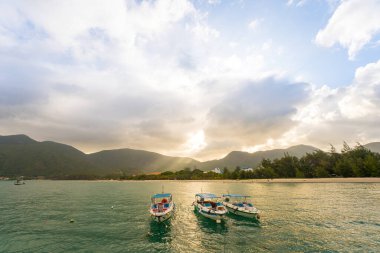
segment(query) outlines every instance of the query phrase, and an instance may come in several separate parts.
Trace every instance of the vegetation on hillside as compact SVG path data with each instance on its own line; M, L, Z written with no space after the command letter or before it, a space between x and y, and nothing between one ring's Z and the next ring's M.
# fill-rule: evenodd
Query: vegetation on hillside
M273 160L267 159L263 159L258 167L252 171L246 171L237 166L233 171L228 168L224 168L223 173L219 174L212 172L205 173L201 170L197 169L192 170L188 168L176 172L168 171L155 175L148 175L144 174L132 176L124 176L119 179L152 180L168 179L175 180L214 179L242 179L265 178L307 178L342 177L380 177L380 154L373 152L359 144L352 149L345 142L341 153L336 152L335 148L332 145L330 152L325 152L318 150L312 153L308 153L304 156L300 158L286 154L282 158Z
M12 136L0 136L0 177L16 178L21 175L26 178L73 179L134 179L138 180L151 179L187 180L196 179L238 179L261 178L283 178L344 177L380 177L380 154L375 152L380 149L380 143L370 143L364 146L359 144L352 148L345 143L340 154L332 146L330 152L324 152L310 146L299 145L284 149L271 150L252 153L233 151L222 159L203 162L199 162L190 158L165 156L157 153L140 150L125 149L102 151L88 155L68 145L48 141L40 142L34 140L25 135L16 135ZM204 172L216 167L224 168L223 173L219 174L211 172ZM238 166L255 168L250 171L242 169ZM186 169L174 171L182 168Z

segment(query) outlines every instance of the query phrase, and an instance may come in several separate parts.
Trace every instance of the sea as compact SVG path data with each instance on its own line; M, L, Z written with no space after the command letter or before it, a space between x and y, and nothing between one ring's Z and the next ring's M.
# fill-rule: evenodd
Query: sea
M15 186L12 181L0 181L0 252L188 252L380 252L380 183L250 183L215 181L211 182L187 181L67 181L32 180L23 185ZM252 196L252 202L262 212L260 221L228 215L223 222L219 224L195 213L192 204L195 194L200 192L220 194L227 193L238 193ZM172 193L177 208L174 217L163 223L152 222L149 213L150 196L163 191Z

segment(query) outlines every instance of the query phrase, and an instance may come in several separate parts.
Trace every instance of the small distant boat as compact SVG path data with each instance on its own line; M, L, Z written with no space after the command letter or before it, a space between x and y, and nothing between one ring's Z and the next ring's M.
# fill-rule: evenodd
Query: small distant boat
M24 185L25 183L23 179L23 177L19 177L19 179L18 177L14 183L14 185Z
M194 207L197 212L205 217L215 220L219 224L223 218L228 211L225 207L219 200L220 197L215 195L216 194L208 193L199 193L195 195L195 200L193 203Z
M152 219L158 222L162 222L168 219L173 215L175 208L175 204L173 201L172 194L170 193L159 193L161 194L156 194L151 197L151 203L150 212Z
M238 194L223 194L223 203L226 207L230 213L241 216L245 217L250 218L260 219L260 212L252 203L248 202L247 203L247 198L251 198L251 196L244 195Z

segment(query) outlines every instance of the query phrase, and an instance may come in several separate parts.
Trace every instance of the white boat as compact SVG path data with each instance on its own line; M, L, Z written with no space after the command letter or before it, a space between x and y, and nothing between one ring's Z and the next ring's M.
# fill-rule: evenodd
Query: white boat
M203 216L214 220L218 223L220 223L228 211L225 207L219 200L220 197L215 195L216 194L208 193L199 193L195 195L195 200L193 203L195 209L199 214Z
M260 219L260 212L252 203L248 202L247 203L247 198L251 198L251 196L236 194L223 194L223 203L226 207L230 213L241 216L245 217L250 218Z
M17 178L15 183L14 181L14 185L24 185L25 183L22 176L18 178Z
M175 209L175 205L172 198L172 194L168 193L159 193L161 194L156 194L151 197L151 201L150 212L152 219L158 222L162 222L170 218L173 214Z

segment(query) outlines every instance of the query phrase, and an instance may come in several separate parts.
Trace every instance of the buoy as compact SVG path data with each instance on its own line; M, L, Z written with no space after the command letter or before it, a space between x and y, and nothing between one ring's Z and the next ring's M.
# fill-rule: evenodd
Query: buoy
M74 219L70 219L70 223L74 223Z
M114 206L111 206L111 209L114 209Z

